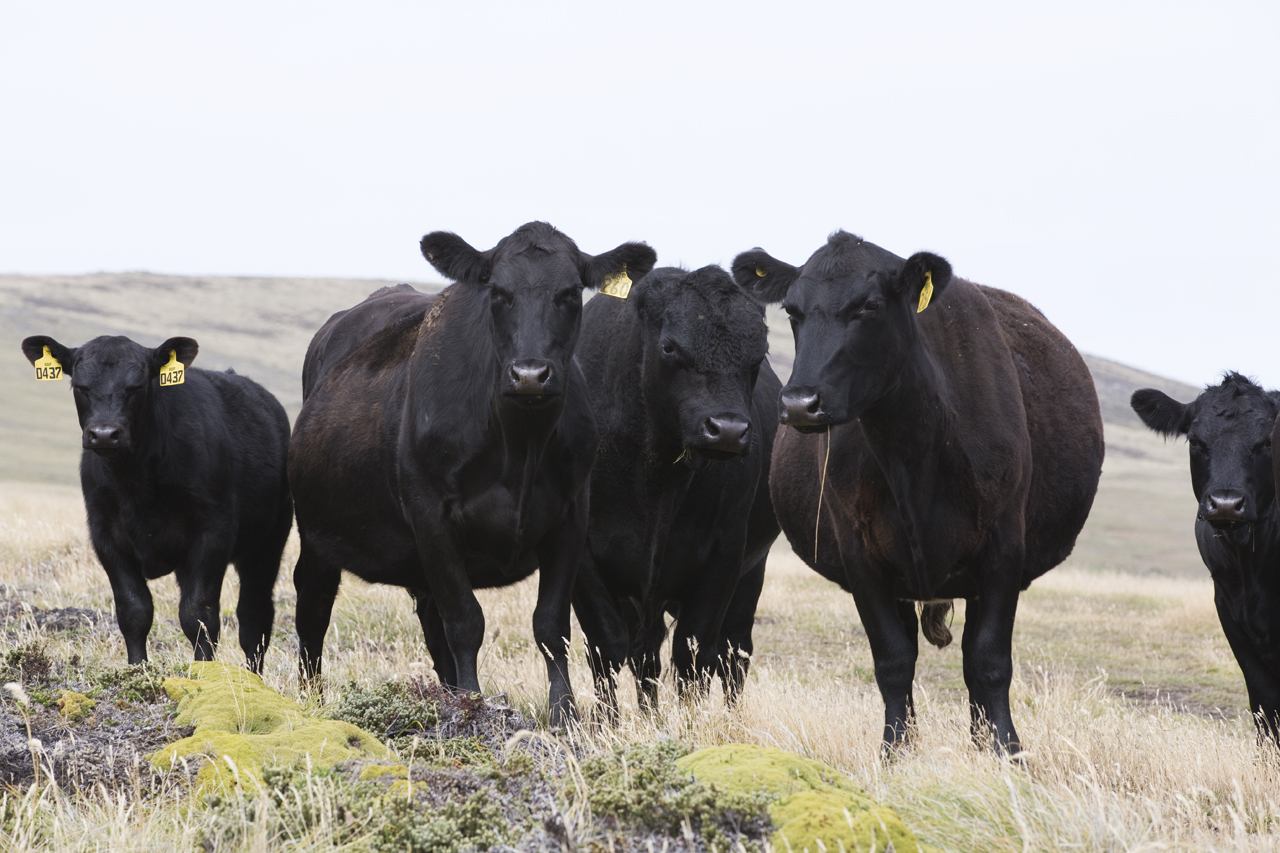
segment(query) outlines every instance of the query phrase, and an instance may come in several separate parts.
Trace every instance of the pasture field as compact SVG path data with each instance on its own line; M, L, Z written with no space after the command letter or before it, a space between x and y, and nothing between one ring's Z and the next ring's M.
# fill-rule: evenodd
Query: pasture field
M871 656L851 597L809 571L780 540L771 558L757 618L756 651L744 701L728 709L715 686L709 698L689 705L676 701L668 675L657 714L639 713L632 684L623 679L618 727L597 724L581 635L575 620L571 673L586 724L580 731L538 735L581 762L674 741L690 749L731 742L774 746L827 762L901 817L923 843L937 850L1280 850L1280 758L1259 748L1247 712L1243 680L1217 623L1210 582L1196 551L1185 444L1161 440L1139 425L1125 405L1133 387L1156 385L1186 401L1196 390L1100 359L1088 358L1102 399L1108 449L1099 496L1072 558L1023 594L1015 635L1014 715L1028 752L1021 766L997 758L971 743L958 642L940 651L923 642L917 676L918 728L914 745L886 764L878 752L883 709L874 682ZM73 345L102 333L125 333L148 344L189 333L203 345L197 365L235 368L263 382L295 415L300 403L300 368L307 341L326 317L386 282L198 278L122 275L0 278L0 512L0 668L22 681L33 650L83 680L118 679L125 657L105 576L89 548L75 472L80 436L66 383L35 383L16 345L25 334L47 333ZM202 801L178 771L161 780L138 769L129 783L83 789L23 786L0 794L0 850L451 849L445 838L385 847L315 798L339 784L323 774L287 782L284 799ZM325 647L326 693L321 699L298 691L291 569L297 555L296 533L289 542L276 592L277 618L264 674L267 684L317 713L354 693L373 694L389 681L434 680L418 623L404 591L344 580ZM534 728L545 728L546 677L530 628L536 580L480 595L488 623L480 663L484 694ZM680 832L611 834L609 816L585 810L563 762L538 795L564 828L543 836L544 849L650 853L712 849L705 839ZM177 624L177 585L168 577L151 583L156 605L150 672L176 672L190 659L190 647ZM223 589L221 662L242 663L235 637L235 576L230 571ZM113 733L122 752L128 744L130 701L116 699L120 721L99 708L96 736ZM789 335L771 308L771 360L784 380L790 368ZM9 694L0 697L1 746L22 734L23 710ZM66 722L57 738L89 737L84 723ZM965 611L959 602L952 630L959 638Z
M718 696L684 707L664 682L661 712L649 718L636 710L634 689L624 681L621 724L615 729L593 726L566 738L583 754L671 739L695 748L729 741L771 745L819 759L845 772L877 800L895 809L922 841L943 850L1280 850L1280 761L1263 755L1244 712L1243 681L1217 624L1208 578L1115 572L1076 560L1039 581L1023 598L1015 639L1014 714L1029 752L1022 768L975 749L969 738L958 648L923 648L917 677L918 729L916 746L886 765L877 751L883 710L872 677L872 662L851 598L810 572L782 545L775 550L758 614L757 651L744 701L728 710ZM86 541L78 491L70 486L0 484L0 566L5 604L111 612L109 589ZM9 849L163 849L208 837L210 815L182 800L103 792L44 797L10 825ZM374 687L390 679L431 675L419 627L404 591L345 581L325 648L330 701L336 684ZM537 588L527 581L510 589L481 593L488 623L481 663L484 692L501 695L526 716L545 725L546 678L528 624ZM123 642L110 618L79 630L42 630L17 618L18 605L0 637L0 653L6 656L40 642L55 661L76 657L82 671L117 668L124 662ZM297 686L290 569L298 548L293 537L277 591L279 611L264 678L284 695L301 698ZM169 578L152 583L158 608L150 643L155 664L173 669L189 659L190 648L176 623L177 585ZM302 834L288 849L365 849L323 824ZM590 680L576 623L572 675L584 713L591 718ZM245 849L282 849L280 839L252 833L251 825L217 828ZM223 637L234 637L235 573L229 573L223 594ZM238 648L224 641L218 656L231 665L242 662ZM249 820L220 811L223 821ZM953 628L964 626L961 605Z

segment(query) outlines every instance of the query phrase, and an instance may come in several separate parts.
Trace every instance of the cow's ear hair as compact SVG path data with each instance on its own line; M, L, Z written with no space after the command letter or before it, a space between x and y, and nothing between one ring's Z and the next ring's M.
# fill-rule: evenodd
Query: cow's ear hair
M61 344L51 337L43 335L29 336L23 340L21 345L24 356L32 363L44 356L44 346L49 348L51 356L61 364L64 373L71 376L72 364L76 351Z
M425 235L419 243L424 256L439 273L452 281L487 282L492 269L492 252L479 252L455 233L444 231L436 231Z
M800 273L798 268L774 258L758 247L737 255L732 265L732 275L737 284L755 299L766 304L780 303Z
M580 275L584 286L593 290L598 289L608 278L624 272L633 283L639 281L649 274L656 262L656 252L644 242L626 242L603 254L593 256L581 253Z
M952 268L948 261L940 256L929 252L918 252L909 257L899 271L893 285L895 290L921 311L921 293L927 282L932 283L932 290L925 304L926 308L929 301L937 299L952 279Z
M171 357L171 353L176 353L176 358L185 368L189 368L196 356L199 348L196 340L188 337L171 337L158 347L152 351L151 364L151 372L154 377L164 365L168 363Z
M1191 421L1191 405L1180 403L1159 390L1149 388L1135 391L1131 397L1130 405L1145 425L1154 431L1168 437L1187 434Z

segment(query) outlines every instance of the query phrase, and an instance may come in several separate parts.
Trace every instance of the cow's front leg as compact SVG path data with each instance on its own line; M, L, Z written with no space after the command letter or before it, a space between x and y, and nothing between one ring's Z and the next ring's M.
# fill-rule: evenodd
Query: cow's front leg
M1222 628L1244 677L1251 709L1260 739L1268 740L1275 746L1280 746L1280 669L1270 664L1260 653L1254 641L1236 620L1228 598L1215 584L1215 603Z
M742 542L728 543L711 555L702 567L703 573L699 583L681 599L679 617L676 621L672 646L672 661L675 669L678 695L683 699L701 698L707 693L712 676L720 665L722 627L742 569Z
M445 632L442 617L428 590L411 590L410 592L415 601L415 608L424 634L424 638L433 662L433 667L442 685L457 688L457 671Z
M1011 547L1003 555L987 562L979 582L979 597L968 600L962 642L964 676L969 693L974 739L981 739L984 724L993 738L995 749L1002 754L1014 755L1020 751L1020 742L1011 718L1009 691L1012 678L1012 637L1020 588L1022 550Z
M484 613L475 595L463 560L447 531L430 524L415 524L415 538L425 580L432 603L438 611L444 636L453 659L456 689L473 693L481 693L478 678L478 653L483 641L485 626Z
M722 624L717 666L724 688L726 702L733 703L738 700L744 687L754 648L752 635L756 610L763 585L767 557L761 557L756 565L739 580L729 607Z
M227 557L215 549L212 534L199 537L198 547L192 550L187 563L175 572L180 590L179 620L184 633L193 646L194 660L199 661L213 661L220 632L220 593L228 562Z
M110 541L99 542L96 538L92 544L107 574L112 590L117 622L125 641L128 664L133 665L147 662L147 639L153 620L153 600L139 561L125 555Z
M913 691L914 670L918 654L918 626L913 603L894 600L878 577L867 574L850 572L849 577L856 605L872 651L876 682L885 705L885 721L883 733L883 747L886 757L908 741L914 714Z
M543 537L536 547L540 570L538 598L533 617L533 630L535 641L546 662L549 682L550 725L561 728L578 717L568 670L568 646L570 635L570 613L575 580L585 541L587 522L587 503L579 498L568 511L564 522Z

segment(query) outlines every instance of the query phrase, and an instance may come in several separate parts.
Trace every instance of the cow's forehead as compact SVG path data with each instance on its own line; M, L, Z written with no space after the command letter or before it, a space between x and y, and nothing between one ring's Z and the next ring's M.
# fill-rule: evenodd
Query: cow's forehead
M77 361L81 364L92 364L106 366L136 362L144 362L151 351L124 336L101 336L88 342L77 350Z
M1223 435L1264 432L1269 433L1275 421L1277 413L1277 403L1260 389L1236 386L1211 388L1202 394L1195 402L1193 423L1198 432Z
M705 293L695 287L677 286L670 291L665 302L663 320L667 332L676 334L701 369L733 369L754 364L767 354L767 327L761 310L744 294Z
M123 336L103 336L92 340L77 349L75 359L75 377L81 380L89 378L103 378L115 374L122 375L128 371L145 369L150 350Z
M492 280L510 287L535 288L550 288L579 283L579 270L574 260L565 252L548 253L532 249L510 256L501 258L495 263L491 273Z

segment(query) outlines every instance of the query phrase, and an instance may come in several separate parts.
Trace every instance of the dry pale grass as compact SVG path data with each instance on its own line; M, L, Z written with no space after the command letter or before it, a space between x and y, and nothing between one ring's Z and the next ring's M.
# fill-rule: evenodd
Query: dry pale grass
M850 598L779 549L772 560L759 611L756 655L746 696L735 709L726 708L717 691L704 702L682 706L665 682L660 713L640 715L630 683L621 690L622 722L614 729L589 723L573 736L586 748L674 737L696 746L735 741L774 745L818 758L844 770L874 796L898 809L924 840L945 850L1280 850L1280 761L1260 749L1245 714L1242 682L1215 619L1209 580L1125 575L1065 566L1038 582L1022 601L1015 647L1018 663L1013 689L1016 720L1029 751L1020 767L972 746L959 676L959 648L923 649L918 674L916 744L886 765L878 753L882 706L871 676L871 659ZM108 584L86 543L80 499L75 489L0 484L0 576L8 591L36 607L111 607ZM60 849L187 849L211 819L199 809L124 799L74 797L48 790L10 795L27 816L18 827L40 827L41 843ZM329 682L370 682L429 671L430 663L406 593L347 580L342 587L325 651ZM504 694L534 718L545 721L546 674L532 642L530 621L537 585L530 580L509 589L482 592L488 628L480 662L485 691ZM277 591L280 616L267 662L266 680L287 694L297 695L290 567L297 552L292 539ZM151 644L154 657L180 662L191 653L176 623L176 584L167 578L153 583L157 617ZM90 634L48 636L49 651L115 667L124 661L123 644L114 628ZM576 623L571 670L585 716L591 718L590 680ZM229 573L223 597L224 636L234 636L234 573ZM296 849L334 849L322 820ZM35 849L37 835L0 838L2 849ZM269 849L265 836L248 833L241 849ZM242 660L233 643L224 643L218 655L229 663ZM0 636L0 652L33 636ZM1110 663L1125 663L1118 680Z

